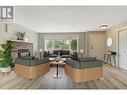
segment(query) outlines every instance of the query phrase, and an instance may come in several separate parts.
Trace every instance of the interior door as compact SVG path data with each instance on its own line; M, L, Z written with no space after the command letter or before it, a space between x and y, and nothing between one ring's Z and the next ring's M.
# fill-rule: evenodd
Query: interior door
M123 69L127 70L127 30L126 30L119 32L119 67Z
M98 34L89 34L89 44L88 42L89 46L88 49L89 47L89 57L97 57L97 58L102 60L103 59L103 55L105 50L105 34L101 34L97 33Z

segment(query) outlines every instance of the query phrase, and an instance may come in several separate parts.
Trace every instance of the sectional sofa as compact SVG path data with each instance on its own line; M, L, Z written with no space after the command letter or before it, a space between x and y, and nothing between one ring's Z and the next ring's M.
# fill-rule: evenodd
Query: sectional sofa
M66 75L67 75L73 80L78 83L81 83L86 81L95 80L101 78L103 73L102 66L102 61L95 58L83 58L85 59L81 59L76 61L71 59L67 59L66 62L65 67L65 71Z
M15 71L17 75L25 77L29 79L33 79L47 73L50 69L50 66L48 58L41 59L33 58L24 58L26 59L20 58L16 58L15 61Z

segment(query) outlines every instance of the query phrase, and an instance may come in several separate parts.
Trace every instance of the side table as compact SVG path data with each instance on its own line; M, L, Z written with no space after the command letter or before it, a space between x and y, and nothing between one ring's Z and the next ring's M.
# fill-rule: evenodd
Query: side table
M60 64L64 65L65 64L64 61L51 61L50 64L52 64L56 65L56 74L52 76L55 78L61 78L61 76L59 72L59 68L58 70L59 65L62 65Z

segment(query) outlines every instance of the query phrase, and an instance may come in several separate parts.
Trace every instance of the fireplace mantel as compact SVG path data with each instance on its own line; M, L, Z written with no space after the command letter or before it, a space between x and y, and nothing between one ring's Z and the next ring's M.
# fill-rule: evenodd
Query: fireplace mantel
M29 42L25 42L20 40L7 40L12 42L16 42L19 43L17 42L22 43L24 43L33 44Z
M11 41L12 43L13 48L14 46L14 50L12 52L12 57L17 58L18 56L18 50L21 49L29 49L31 56L33 56L33 43L26 42L18 41Z

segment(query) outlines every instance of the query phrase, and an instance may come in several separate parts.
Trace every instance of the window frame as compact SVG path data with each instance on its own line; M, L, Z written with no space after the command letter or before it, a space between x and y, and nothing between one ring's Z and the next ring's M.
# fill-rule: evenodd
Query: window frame
M79 49L79 35L46 35L44 36L44 44L45 46L44 46L44 49L45 51L50 51L47 49L47 40L56 40L57 37L60 38L60 36L62 36L64 38L65 36L66 40L69 40L70 41L70 39L69 38L72 38L77 40L77 50L76 51L78 52L78 49ZM53 48L52 49L52 51L55 50L54 43L55 41L53 41ZM63 40L63 39L58 39L58 40ZM69 45L69 50L71 50ZM51 37L51 39L47 39ZM54 39L53 38L54 38ZM68 38L68 39L67 39Z

